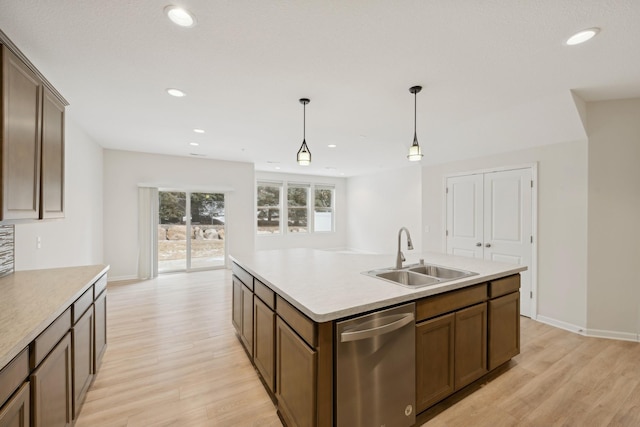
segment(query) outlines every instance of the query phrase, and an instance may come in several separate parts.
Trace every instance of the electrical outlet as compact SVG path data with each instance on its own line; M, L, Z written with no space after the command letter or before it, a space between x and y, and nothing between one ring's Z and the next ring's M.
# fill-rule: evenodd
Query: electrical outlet
M41 237L39 236L37 236L36 243L36 247L37 249L41 249L42 242L41 241Z

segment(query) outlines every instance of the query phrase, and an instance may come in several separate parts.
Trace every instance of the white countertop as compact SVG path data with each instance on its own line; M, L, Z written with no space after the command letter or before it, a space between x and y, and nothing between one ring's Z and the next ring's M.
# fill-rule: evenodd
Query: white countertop
M446 282L436 285L413 289L394 284L384 280L362 274L366 271L395 266L395 254L377 255L361 254L309 249L285 249L232 254L231 258L314 321L319 322L329 321L452 290L510 275L526 270L526 266L501 263L432 252L418 253L404 251L407 260L404 265L417 263L421 257L426 263L475 272L476 275Z
M99 278L110 268L104 265L87 266L14 272L0 279L0 370L4 367L61 314Z

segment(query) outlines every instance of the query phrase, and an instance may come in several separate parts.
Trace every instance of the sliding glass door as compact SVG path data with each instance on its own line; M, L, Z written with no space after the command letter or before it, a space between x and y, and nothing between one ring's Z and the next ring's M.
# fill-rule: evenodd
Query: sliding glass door
M159 190L158 258L158 273L219 268L225 266L226 243L225 236L225 209L223 193L190 192L186 191L165 191Z

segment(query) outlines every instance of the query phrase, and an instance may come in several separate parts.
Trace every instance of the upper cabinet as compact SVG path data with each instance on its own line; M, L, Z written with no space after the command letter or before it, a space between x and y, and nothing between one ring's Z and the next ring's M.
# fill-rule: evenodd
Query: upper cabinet
M25 60L14 53L6 44L1 44L2 56L0 96L2 100L0 119L0 175L2 183L0 187L0 221L31 220L64 217L64 121L65 105L55 91Z

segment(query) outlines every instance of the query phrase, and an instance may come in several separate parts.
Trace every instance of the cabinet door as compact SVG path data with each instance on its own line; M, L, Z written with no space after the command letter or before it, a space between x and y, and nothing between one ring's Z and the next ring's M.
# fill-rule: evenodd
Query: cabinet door
M30 383L26 382L6 405L0 409L0 427L30 427Z
M242 302L242 283L234 276L232 279L232 323L239 335L242 333L242 309L243 305Z
M41 183L41 218L64 218L64 105L45 87L43 91L42 122L42 160Z
M278 402L278 407L288 425L304 427L314 427L318 424L316 420L317 382L317 353L306 344L281 318L277 316L276 323L276 394Z
M275 342L275 313L258 298L254 297L254 364L261 374L263 379L271 391L275 391Z
M40 198L40 157L41 135L40 111L41 105L41 82L33 72L18 58L5 47L1 46L2 54L2 149L2 220L21 219L38 219Z
M72 354L70 333L67 333L64 337L31 375L31 379L33 396L32 400L33 408L33 427L68 427L72 425Z
M73 368L73 389L74 393L73 404L74 418L77 418L83 401L92 379L94 370L93 365L93 361L94 312L93 307L90 307L72 328Z
M421 412L454 392L454 366L455 314L448 314L421 323L416 326L416 390L417 412Z
M93 354L94 360L93 366L94 370L94 375L98 370L100 365L107 345L107 294L106 290L94 301L94 350Z
M488 372L487 367L487 303L482 303L459 311L455 312L455 388L457 390L469 384L482 376Z
M250 356L253 357L253 292L245 286L242 286L242 326L241 339Z
M511 359L513 357L520 353L520 292L515 292L489 301L488 311L488 340L489 370L492 370Z

